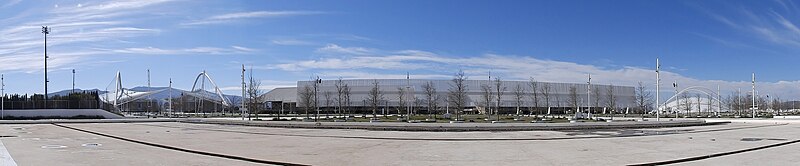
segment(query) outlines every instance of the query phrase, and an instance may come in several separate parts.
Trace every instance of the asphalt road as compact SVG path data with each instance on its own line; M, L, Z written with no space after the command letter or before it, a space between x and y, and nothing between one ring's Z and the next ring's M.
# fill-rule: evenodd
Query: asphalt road
M669 128L554 131L468 132L419 132L319 129L268 128L231 125L197 124L170 122L124 123L17 124L0 124L0 136L0 140L17 165L264 165L262 161L293 164L322 165L624 165L697 159L676 163L691 165L789 165L800 163L800 143L793 143L800 139L800 123L760 123L734 123L719 125ZM700 156L715 155L719 156L695 159Z

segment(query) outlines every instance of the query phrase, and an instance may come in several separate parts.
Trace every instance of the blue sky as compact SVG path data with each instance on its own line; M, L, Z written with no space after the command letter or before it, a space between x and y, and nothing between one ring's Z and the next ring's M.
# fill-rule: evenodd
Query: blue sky
M170 77L177 88L190 89L196 75L205 69L226 93L239 94L241 64L251 67L265 89L294 85L294 81L308 79L315 74L325 79L346 78L405 78L405 73L410 72L413 78L446 79L461 68L473 79L484 79L488 72L507 80L526 80L532 77L540 81L567 82L585 82L587 74L592 74L593 81L601 84L634 85L640 80L651 87L655 84L654 66L656 58L661 58L665 87L676 81L682 86L702 86L715 89L718 84L725 92L736 88L749 89L751 71L757 74L759 93L791 99L800 98L800 77L795 73L800 51L800 5L792 1L464 1L252 1L245 0L202 1L176 0L50 1L0 0L0 71L6 75L6 88L9 93L43 93L43 37L39 26L48 25L53 29L48 38L50 92L71 88L71 69L77 70L77 88L106 88L118 70L123 74L123 84L128 88L146 85L146 69L150 68L153 86L167 86Z

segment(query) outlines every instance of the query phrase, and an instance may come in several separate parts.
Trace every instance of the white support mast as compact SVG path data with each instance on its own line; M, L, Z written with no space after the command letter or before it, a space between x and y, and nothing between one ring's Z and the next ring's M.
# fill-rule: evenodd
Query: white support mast
M756 118L756 112L755 97L756 93L755 86L755 75L756 74L752 73L752 104L752 118Z
M719 85L717 85L717 113L713 115L715 116L719 116L719 113L722 112L722 101L719 100L722 98L722 94L721 96L719 89Z
M656 107L656 121L660 121L660 111L661 113L659 96L660 86L660 74L659 69L660 71L660 65L659 60L657 57L656 70L657 79L656 84L656 103L655 101Z
M170 77L169 82L169 96L168 100L169 114L173 115L172 99L173 95L172 97L172 83L173 83Z
M245 67L243 63L242 65L242 73L241 77L242 81L242 93L241 106L242 104L240 111L241 109L242 120L246 119L245 118L246 105L245 104L246 97L245 96L246 83L245 82Z
M0 74L0 93L2 93L2 95L0 99L0 119L4 119L4 100L5 96L4 89L4 75L2 74Z
M592 118L591 111L591 78L591 74L588 74L587 89L587 108L588 118L590 119Z

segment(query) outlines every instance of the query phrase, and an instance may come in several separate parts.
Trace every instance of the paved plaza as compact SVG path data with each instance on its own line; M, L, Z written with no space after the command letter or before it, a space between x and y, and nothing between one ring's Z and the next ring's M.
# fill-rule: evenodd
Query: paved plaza
M1 124L0 141L10 158L1 158L5 165L12 161L19 165L232 165L296 164L305 165L625 165L675 161L679 164L692 165L791 165L800 161L800 124L768 121L741 121L719 125L664 128L546 131L462 132L426 132L380 131L348 129L312 129L280 128L171 122L113 123Z

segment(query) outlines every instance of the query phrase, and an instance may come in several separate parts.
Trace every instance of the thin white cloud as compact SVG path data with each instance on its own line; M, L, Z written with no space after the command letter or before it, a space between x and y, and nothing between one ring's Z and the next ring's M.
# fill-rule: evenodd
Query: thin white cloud
M797 8L781 1L776 1L780 5L787 11L783 13L770 9L760 13L758 13L759 10L751 10L746 7L742 7L735 9L735 14L725 16L700 8L704 12L711 18L735 30L741 31L744 35L761 40L784 46L793 48L800 47L800 29L797 25L796 18L794 13L799 12Z
M277 39L275 40L271 40L271 43L277 45L295 46L310 45L315 45L315 43L308 41L301 40L295 39Z
M316 52L320 53L341 54L361 55L365 55L377 53L373 50L361 47L344 47L334 44L327 44L327 45L323 47L316 50Z
M206 54L243 54L250 53L256 50L248 48L239 46L231 46L231 48L209 47L199 47L180 49L167 49L152 47L140 47L117 49L108 49L96 48L96 50L106 51L116 53L132 54L141 55L183 55Z
M323 14L326 12L316 11L252 11L248 12L229 13L211 16L206 18L183 23L182 25L197 25L212 24L227 23L240 20L247 19L263 18L267 18L288 17L293 16L312 15Z
M161 29L132 26L136 19L140 19L145 16L156 6L174 0L150 0L146 1L132 0L113 0L99 3L82 3L78 5L64 5L54 8L48 8L44 11L35 13L21 13L6 20L0 27L0 57L4 57L4 62L13 60L15 63L14 67L1 67L0 71L33 71L40 70L42 41L41 26L46 25L51 28L51 32L48 36L48 45L52 63L48 63L49 67L56 69L66 66L78 65L81 61L88 60L88 56L106 54L97 50L75 47L61 47L65 45L88 45L101 43L105 45L110 41L117 41L126 38L154 35L159 35ZM12 1L4 5L13 5L19 2ZM126 17L134 14L144 14L137 17ZM97 60L97 62L111 62L109 61Z
M338 58L327 58L316 60L297 61L266 66L265 69L275 69L289 71L305 71L317 73L333 78L339 77L364 79L375 78L405 78L405 71L415 71L413 77L422 78L446 79L459 69L463 69L466 73L474 78L481 79L491 70L492 75L499 76L507 80L527 80L532 77L540 81L585 83L588 74L592 74L592 82L598 84L610 84L630 86L635 86L639 82L643 82L653 89L655 84L655 73L653 69L631 66L627 66L616 68L605 68L592 65L561 61L540 59L528 56L488 54L470 57L451 57L418 50L394 51L381 51L373 48L377 52L393 52L389 55L354 55L342 53L344 57ZM669 92L667 85L675 81L682 87L699 86L714 90L719 85L723 92L729 92L735 88L747 89L750 85L749 79L750 73L742 73L742 81L705 80L687 77L662 68L661 74L662 82L662 90ZM800 81L781 81L777 82L757 82L757 88L761 94L771 94L775 96L799 97L796 92L800 92ZM664 61L665 65L670 63Z
M21 0L10 0L1 6L0 7L0 8L4 8L13 6L23 1Z

